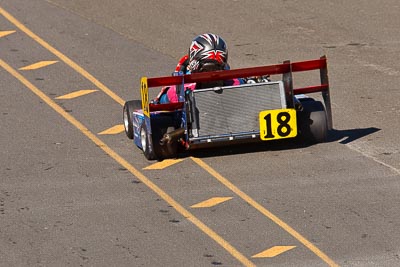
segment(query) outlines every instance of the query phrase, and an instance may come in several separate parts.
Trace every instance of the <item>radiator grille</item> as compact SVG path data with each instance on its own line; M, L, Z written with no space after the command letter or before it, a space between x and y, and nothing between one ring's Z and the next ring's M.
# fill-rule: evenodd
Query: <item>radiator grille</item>
M195 90L194 93L195 102L199 125L198 133L198 137L247 132L259 132L259 112L263 110L285 108L286 105L284 91L282 82L268 82L270 83L248 84L237 87L227 87L218 93L212 90Z

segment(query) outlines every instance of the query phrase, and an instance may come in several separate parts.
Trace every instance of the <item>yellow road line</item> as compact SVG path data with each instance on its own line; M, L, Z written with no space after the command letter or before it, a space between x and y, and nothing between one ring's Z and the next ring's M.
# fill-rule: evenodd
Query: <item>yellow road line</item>
M264 215L270 219L291 235L301 243L329 265L332 266L339 266L324 253L304 237L291 227L272 213L262 206L224 177L208 165L203 161L195 157L191 157L193 161L197 163L201 167L232 191L246 202Z
M334 261L310 242L288 225L255 201L235 186L225 178L220 175L200 159L192 158L197 164L206 170L232 191L263 214L269 218L289 233L319 257L331 266L338 266ZM83 76L90 81L101 90L122 106L124 105L125 101L108 88L85 70L70 59L54 48L38 36L32 32L2 8L0 6L0 14L1 14L22 31L55 55L61 60ZM246 258L245 258L248 263L253 264ZM144 178L148 179L139 172ZM213 173L217 175L218 176L214 176ZM140 179L137 175L133 174L136 176ZM205 224L204 227L208 227ZM237 250L237 253L241 254Z
M212 207L227 201L232 199L232 197L214 197L196 204L192 205L191 208L207 208Z
M13 24L22 31L45 48L56 56L62 61L94 84L97 87L121 105L124 105L125 101L121 98L99 81L93 76L69 58L53 47L37 35L31 31L15 18L1 7L0 8L0 13Z
M184 160L185 159L166 159L162 161L161 161L143 168L145 170L159 170L164 169L180 162Z
M108 146L80 122L71 115L65 111L50 98L9 65L0 58L0 66L17 79L53 109L84 134L94 143L112 158L129 171L148 187L152 190L184 217L191 222L211 238L245 266L256 266L235 248L210 228L192 214L159 187L140 172L132 165Z
M38 69L54 64L58 62L59 61L39 61L39 62L32 64L29 65L24 67L19 68L19 70L34 70Z
M296 248L296 246L275 246L271 248L252 256L252 258L270 258L275 257L283 253L292 249Z
M113 135L118 134L124 131L124 125L123 124L117 125L116 125L97 134L102 135Z
M17 31L13 30L11 31L0 31L0 38L1 38L14 33Z
M68 94L56 97L55 99L66 100L75 98L79 97L96 92L99 90L92 90L88 89L90 90L80 90L73 92L72 92Z

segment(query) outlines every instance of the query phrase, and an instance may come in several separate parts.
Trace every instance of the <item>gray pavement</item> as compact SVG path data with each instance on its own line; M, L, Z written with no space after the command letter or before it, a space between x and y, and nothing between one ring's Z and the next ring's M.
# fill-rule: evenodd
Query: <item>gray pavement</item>
M124 100L139 98L139 80L141 76L169 75L195 35L210 31L222 35L229 45L229 59L233 68L275 64L287 59L294 61L314 59L327 54L333 104L334 129L327 143L302 147L289 145L258 148L227 148L194 155L211 167L241 192L230 189L189 157L163 170L143 170L151 164L123 133L112 135L97 135L102 131L121 123L121 105L51 51L27 35L5 16L0 16L0 31L17 31L0 38L0 58L80 122L139 172L132 173L56 112L4 68L0 68L0 131L1 135L0 170L0 266L242 266L245 259L258 266L324 266L328 264L346 266L398 266L400 262L400 209L400 147L397 133L400 128L399 79L399 3L390 0L373 3L362 1L202 1L190 3L186 1L24 0L0 0L0 7L38 36L89 73ZM228 201L209 209L194 209L190 206L212 197L233 197ZM295 246L290 250L272 258L253 258L256 254L274 246ZM58 100L54 98L83 88L99 91L71 100ZM34 71L22 71L17 69L41 60L55 60L59 62ZM211 235L183 213L181 207L216 233ZM309 249L291 230L297 232L319 250ZM300 75L293 81L301 86L309 80L309 75ZM147 179L157 185L168 197L148 187ZM216 242L215 237L221 238L239 253ZM266 216L265 209L277 218Z

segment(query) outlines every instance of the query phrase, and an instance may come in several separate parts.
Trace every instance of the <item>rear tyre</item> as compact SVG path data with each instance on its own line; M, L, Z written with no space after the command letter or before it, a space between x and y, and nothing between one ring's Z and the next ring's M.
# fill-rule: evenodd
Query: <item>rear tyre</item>
M173 125L174 121L172 116L161 116L159 117L155 117L151 119L151 127L152 133L148 134L147 126L144 122L140 129L140 137L142 149L145 157L149 160L162 160L168 158L173 158L177 156L178 144L177 142L169 143L161 146L160 141L166 132L167 133L171 132L176 129Z
M169 158L173 158L177 156L178 144L177 142L168 143L164 145L160 145L160 141L164 135L164 134L172 132L175 129L173 116L162 116L152 119L152 135L153 147L158 160L166 159Z
M140 139L142 147L143 152L145 157L149 160L153 160L157 158L155 153L152 141L151 135L148 134L147 127L145 123L143 123L140 129Z
M299 112L299 128L301 137L304 141L314 143L319 143L326 142L328 138L328 129L326 112L324 106L320 101L310 100L301 101L302 107L303 105L303 110Z
M123 119L125 132L127 136L129 139L133 139L134 138L133 125L133 121L132 112L136 110L141 109L141 101L139 100L133 100L125 102L123 109Z

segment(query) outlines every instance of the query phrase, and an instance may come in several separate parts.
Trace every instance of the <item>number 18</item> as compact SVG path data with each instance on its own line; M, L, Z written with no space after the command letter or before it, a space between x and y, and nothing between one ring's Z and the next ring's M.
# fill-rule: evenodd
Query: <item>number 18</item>
M286 109L282 110L268 110L260 112L259 118L260 120L260 138L263 140L268 140L285 138L294 137L297 135L296 118L296 111L292 109Z

